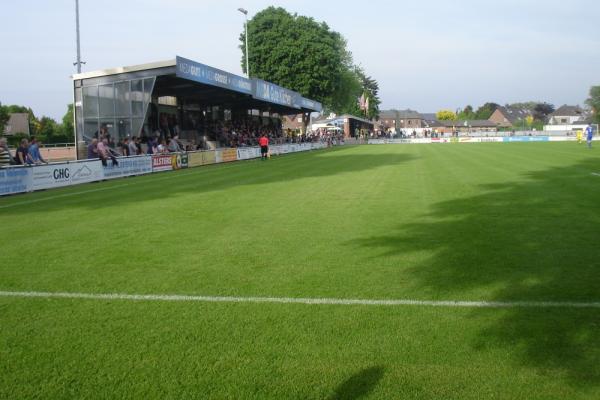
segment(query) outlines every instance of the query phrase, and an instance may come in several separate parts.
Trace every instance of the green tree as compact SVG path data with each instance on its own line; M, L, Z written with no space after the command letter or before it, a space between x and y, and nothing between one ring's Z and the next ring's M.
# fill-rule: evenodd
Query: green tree
M346 42L340 34L331 30L325 23L320 23L311 18L288 13L284 8L269 7L258 13L248 22L249 48L249 60L251 76L270 81L299 92L304 96L329 104L333 93L340 89L343 84L341 73L352 66L352 56L346 49ZM240 35L242 55L242 65L245 72L245 32Z
M379 119L379 115L380 111L379 106L381 103L379 96L379 85L377 81L370 76L367 76L363 69L360 67L356 67L355 70L360 82L362 86L362 92L369 100L368 117Z
M357 103L357 99L361 96L363 88L359 77L354 71L348 70L343 70L339 77L340 81L338 84L338 89L335 96L330 99L330 103L327 107L331 110L339 114L348 114L359 115L362 113Z
M531 127L533 126L534 118L532 115L528 115L525 119L526 122L529 127Z
M65 114L62 119L62 123L60 127L60 135L67 139L66 142L70 142L74 140L74 123L73 104L67 104L67 110Z
M485 120L489 119L494 112L499 106L498 104L491 102L489 102L479 107L475 114L475 118L473 119L481 120Z
M539 103L540 102L533 101L530 101L526 102L520 102L509 104L506 105L507 109L508 107L516 109L527 110L531 112L533 112L535 108Z
M43 116L39 121L39 127L37 130L36 135L39 139L41 141L49 143L54 143L54 136L59 133L59 127L55 120L49 117Z
M471 105L467 105L462 111L458 113L457 118L459 120L467 121L470 120L476 119L475 117L475 113L473 108Z
M283 8L268 7L255 15L248 23L248 47L250 72L250 76L270 81L298 92L304 96L321 102L326 110L339 113L355 109L356 100L363 90L371 93L372 111L374 115L378 114L378 83L353 65L352 55L347 49L347 42L338 32L332 31L326 23L316 21L312 18L290 13ZM240 39L242 54L241 64L244 71L246 70L246 42L245 32L241 32ZM308 121L308 115L305 115L305 125Z
M9 119L9 114L6 107L4 106L0 103L0 137L3 133L4 135L4 130L7 123Z
M454 112L450 110L441 110L436 113L436 118L441 121L445 120L448 121L452 121L457 120L457 116L456 116L455 112Z
M600 86L594 86L590 88L589 97L586 101L586 104L591 107L593 114L593 118L596 123L600 123Z
M555 110L555 109L554 105L546 103L537 103L533 110L533 116L536 121L538 121L545 122L550 114L552 114Z

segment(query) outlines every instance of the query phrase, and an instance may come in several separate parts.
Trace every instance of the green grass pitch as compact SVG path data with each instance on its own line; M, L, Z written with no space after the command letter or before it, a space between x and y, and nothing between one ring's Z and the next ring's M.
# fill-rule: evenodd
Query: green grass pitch
M600 152L574 143L359 146L200 168L16 196L0 199L0 291L352 299L393 299L528 302L546 301L587 303L600 301L600 175ZM151 399L600 399L600 308L460 308L454 307L180 302L0 297L0 399L138 398Z

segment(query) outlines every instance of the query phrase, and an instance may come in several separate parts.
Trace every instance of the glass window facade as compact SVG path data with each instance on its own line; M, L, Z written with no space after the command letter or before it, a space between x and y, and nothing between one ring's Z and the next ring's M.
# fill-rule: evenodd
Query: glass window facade
M147 112L155 82L155 76L151 78L124 80L108 83L86 85L86 81L75 83L75 94L78 152L79 159L86 158L86 145L94 138L105 132L110 135L113 141L117 143L126 137L140 136Z

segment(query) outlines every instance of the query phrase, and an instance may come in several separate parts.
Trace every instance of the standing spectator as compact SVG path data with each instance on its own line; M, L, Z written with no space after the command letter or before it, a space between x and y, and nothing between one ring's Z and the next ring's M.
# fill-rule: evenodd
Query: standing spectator
M149 138L147 144L147 154L149 155L156 154L157 152L157 145L156 138Z
M267 135L263 133L263 134L259 140L259 144L261 149L261 157L262 161L267 160L268 156L269 147L269 139L265 136Z
M88 145L87 150L87 159L98 159L99 157L97 146L98 146L98 139L94 138L93 138L91 143Z
M18 147L16 152L15 161L17 165L26 165L27 161L28 147L28 140L24 138L24 139L21 140L19 147Z
M127 157L131 155L129 151L129 142L131 141L127 137L123 139L123 140L120 147L121 147L121 152L124 157Z
M6 138L0 138L0 167L7 166L8 166L14 163L14 161L11 154L7 144Z
M39 149L39 145L37 139L34 137L31 138L31 143L28 149L27 159L27 163L31 165L31 164L35 164L48 163L41 155Z
M137 139L135 136L130 139L128 147L129 151L129 156L133 156L138 155L138 150L137 145L136 143Z
M138 137L135 138L135 143L137 150L136 155L141 155L143 154L141 141L142 140Z

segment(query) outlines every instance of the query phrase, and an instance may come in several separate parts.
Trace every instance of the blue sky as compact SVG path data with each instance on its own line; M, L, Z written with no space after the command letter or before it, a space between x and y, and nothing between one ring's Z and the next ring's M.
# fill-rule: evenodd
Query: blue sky
M252 14L270 5L276 5L326 22L346 38L355 60L380 83L383 108L411 108L423 112L434 112L442 108L454 109L469 104L477 106L489 100L501 103L534 100L548 101L557 105L583 103L591 85L600 85L600 2L588 0L554 1L506 0L502 2L421 0L417 1L387 1L373 0L366 2L337 1L185 0L80 0L84 71L170 59L180 55L241 75L238 37L243 27L243 15L235 10L244 6ZM75 71L74 0L7 0L2 3L0 82L0 101L4 104L21 104L31 106L36 114L61 118L72 97L70 75Z

